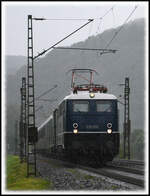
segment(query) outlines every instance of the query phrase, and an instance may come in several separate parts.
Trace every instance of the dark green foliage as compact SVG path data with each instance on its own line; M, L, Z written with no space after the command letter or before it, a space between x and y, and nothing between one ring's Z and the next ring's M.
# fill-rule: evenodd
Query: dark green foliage
M138 130L133 130L132 134L131 135L131 157L132 155L133 159L142 160L144 159L144 155L145 151L144 146L145 141L144 136L144 131L142 130L136 129Z
M121 132L120 135L120 143L119 154L119 158L122 158L123 160L124 156L123 145L123 132Z
M130 142L131 146L130 147L131 159L142 160L144 160L145 156L144 157L145 153L145 144L144 131L139 129L136 129L131 132ZM124 158L123 149L123 133L121 133L120 146L119 158ZM126 151L127 153L127 150Z

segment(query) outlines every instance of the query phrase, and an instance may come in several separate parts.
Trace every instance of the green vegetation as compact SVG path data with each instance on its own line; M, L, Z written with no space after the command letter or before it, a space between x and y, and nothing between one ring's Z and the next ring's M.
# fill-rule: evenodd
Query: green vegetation
M74 175L78 178L80 178L82 175L80 172L75 169L72 169L70 168L66 170L68 171L68 172L73 174Z
M132 131L131 134L130 142L131 146L131 159L143 160L144 158L144 131L139 129L136 129ZM121 133L120 142L120 150L119 157L122 158L123 158L123 133Z
M134 159L143 160L144 158L144 131L139 129L137 129L133 131L131 135L131 155Z
M90 175L86 175L83 177L87 180L94 179L95 177Z
M26 170L27 164L25 163L20 163L19 157L18 156L8 155L7 160L7 175L6 184L7 182L6 188L9 190L48 190L52 189L52 183L39 177L26 177Z
M81 177L85 179L86 180L94 179L95 177L91 175L81 173L75 169L66 169L78 178L82 178Z
M113 190L118 190L118 186L116 185L112 185L111 188Z

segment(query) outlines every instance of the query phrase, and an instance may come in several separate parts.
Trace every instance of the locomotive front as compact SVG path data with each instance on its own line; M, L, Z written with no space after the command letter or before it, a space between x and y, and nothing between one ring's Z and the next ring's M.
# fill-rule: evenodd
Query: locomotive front
M92 154L96 156L100 161L104 161L112 160L114 156L118 155L119 149L119 139L118 120L118 116L117 99L114 95L102 93L97 93L81 92L79 93L70 95L66 100L66 106L67 110L66 119L66 133L64 139L64 143L66 147L69 151L79 155L79 154L86 155Z

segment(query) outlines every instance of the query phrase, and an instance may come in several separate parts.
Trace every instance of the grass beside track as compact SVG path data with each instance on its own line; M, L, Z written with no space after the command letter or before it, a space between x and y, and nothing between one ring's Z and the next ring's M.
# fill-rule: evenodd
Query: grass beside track
M7 171L6 186L7 190L51 190L52 188L52 183L48 181L43 179L40 177L26 177L27 165L26 163L20 163L20 160L18 156L8 155L7 160Z

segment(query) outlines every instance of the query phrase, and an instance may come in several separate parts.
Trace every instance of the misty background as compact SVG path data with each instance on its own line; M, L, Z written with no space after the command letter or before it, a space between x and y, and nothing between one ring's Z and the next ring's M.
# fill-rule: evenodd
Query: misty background
M71 92L71 74L66 74L69 69L76 68L87 68L94 69L100 74L93 77L96 84L105 84L108 88L108 92L116 95L121 102L124 102L124 87L118 85L125 82L125 77L130 77L130 107L131 131L133 136L131 139L133 144L132 151L135 159L143 159L144 155L144 136L145 126L145 98L146 94L145 83L145 73L146 65L145 58L146 22L144 15L144 7L140 7L140 13L137 17L136 10L130 21L125 24L123 28L111 44L109 48L118 50L114 55L113 53L100 55L99 52L87 51L63 50L52 50L42 57L37 59L34 64L35 88L35 97L37 97L43 93L57 85L58 86L41 98L51 100L49 101L36 101L35 103L36 109L40 108L36 114L36 126L38 126L45 121L45 120L57 106L63 98ZM16 18L18 29L11 31L12 35L7 36L9 27L13 25L14 21L8 20L12 13L15 11L16 7L8 6L5 11L6 21L6 31L5 38L6 42L5 49L5 75L6 87L5 91L6 99L6 144L9 144L9 151L14 151L15 139L15 124L16 120L19 121L20 115L20 105L21 101L20 94L20 90L22 77L26 77L27 71L27 56L26 58L27 42L27 15L31 14L25 6L22 9L26 10L24 19ZM98 21L92 26L88 27L83 34L79 32L77 35L72 38L70 42L63 43L63 46L69 45L70 47L93 48L104 48L118 30L134 7L134 5L116 5L113 9L106 17L111 13L110 20L108 18ZM72 25L60 25L58 31L53 27L57 26L48 25L49 32L42 27L42 22L36 26L33 27L34 35L34 46L35 50L34 55L43 50L42 46L46 49L71 32L86 22L87 21L78 21L76 27L73 22ZM98 17L99 9L103 10L103 17L113 5L99 6L100 7L92 7L96 12L88 12L88 7L84 8L75 6L67 7L66 15L61 14L62 10L56 6L51 15L46 13L46 7L41 7L41 10L45 10L45 15L40 14L38 8L32 7L37 17L42 17L46 18L46 14L50 18L56 17L56 18L67 17L71 12L71 8L80 11L77 18L89 18ZM120 120L119 124L121 134L123 130L124 105L118 103L120 116ZM119 6L125 10L120 14L116 10ZM23 33L17 34L18 30L20 26ZM104 28L103 23L110 23ZM20 7L19 8L18 16L22 11ZM39 31L44 31L42 37ZM125 17L120 21L121 15ZM58 13L60 10L60 16L58 17ZM34 9L37 9L37 15L36 13Z

